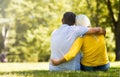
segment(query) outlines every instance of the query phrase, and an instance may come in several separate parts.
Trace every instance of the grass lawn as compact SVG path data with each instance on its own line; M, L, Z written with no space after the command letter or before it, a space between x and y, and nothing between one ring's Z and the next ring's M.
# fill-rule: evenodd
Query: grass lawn
M49 65L48 67L49 64L46 62L41 62L43 63L0 63L0 77L120 77L120 62L111 62L111 67L109 71L105 72L98 71L96 72L92 72L76 71L70 71L54 72L50 72L48 69Z

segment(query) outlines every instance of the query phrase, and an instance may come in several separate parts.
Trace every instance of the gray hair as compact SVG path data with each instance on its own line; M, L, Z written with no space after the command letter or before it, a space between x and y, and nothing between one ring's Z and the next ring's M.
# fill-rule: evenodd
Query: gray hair
M91 26L90 20L89 19L86 15L82 14L78 15L76 17L76 25L81 26L85 26L86 27Z

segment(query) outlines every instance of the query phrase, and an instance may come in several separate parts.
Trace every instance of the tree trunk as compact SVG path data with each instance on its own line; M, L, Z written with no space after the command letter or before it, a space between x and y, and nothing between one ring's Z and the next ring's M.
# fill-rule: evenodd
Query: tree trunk
M114 13L113 14L112 4L110 0L105 0L106 3L109 11L110 17L111 15L112 22L114 26L112 27L114 30L115 40L115 44L116 48L115 49L116 57L116 61L120 61L120 0L119 0L118 11L119 11L118 14L118 20L115 20Z
M117 25L115 27L115 38L116 50L115 49L116 55L116 61L120 61L120 0L117 2L119 2L118 9L119 13L118 11L118 18Z
M115 30L115 38L116 50L115 49L116 57L116 61L120 61L120 22L119 22L116 27Z

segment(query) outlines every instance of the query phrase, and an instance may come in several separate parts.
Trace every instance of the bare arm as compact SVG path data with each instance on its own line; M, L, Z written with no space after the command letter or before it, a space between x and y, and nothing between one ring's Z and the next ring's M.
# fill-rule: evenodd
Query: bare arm
M66 62L65 58L60 58L62 59L51 59L52 64L55 66L56 66L62 63Z
M106 31L100 27L97 27L93 28L89 28L88 32L85 33L87 34L104 34L105 36L106 32Z

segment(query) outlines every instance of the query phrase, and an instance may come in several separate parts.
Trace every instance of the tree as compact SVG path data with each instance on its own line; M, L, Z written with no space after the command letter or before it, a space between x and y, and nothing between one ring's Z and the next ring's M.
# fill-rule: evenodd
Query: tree
M7 40L8 42L7 35L8 37L10 27L9 20L7 17L5 10L8 6L10 2L11 1L6 0L2 1L4 0L0 0L0 14L1 12L0 18L1 16L0 20L0 24L2 27L1 26L0 30L1 28L0 37L2 40L0 40L0 44L1 42L0 46L2 44L1 48L0 49L0 53L1 51L0 56L0 61L2 62L6 62L6 58L7 48ZM2 34L2 35L1 36L1 34Z
M115 40L116 50L115 49L116 55L116 61L120 61L120 0L111 1L109 0L105 0L106 3L108 8L109 14L110 17L112 22L112 26L111 26L113 30L115 36Z
M17 62L30 62L35 61L33 62L43 61L47 61L49 60L50 52L50 38L51 32L55 29L60 26L61 20L62 15L65 11L70 9L69 4L67 7L66 5L67 1L63 0L61 0L61 3L58 3L57 0L11 0L9 7L9 8L6 9L7 16L14 19L14 23L12 29L15 31L11 31L15 34L14 36L10 36L10 38L14 39L15 41L10 43L9 46L9 55L8 57L10 62L16 61Z

